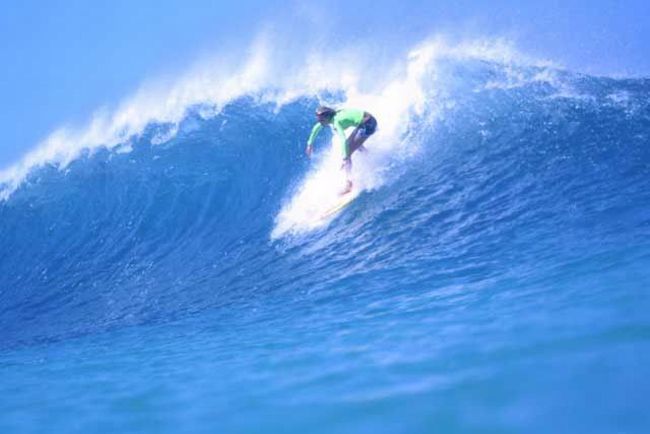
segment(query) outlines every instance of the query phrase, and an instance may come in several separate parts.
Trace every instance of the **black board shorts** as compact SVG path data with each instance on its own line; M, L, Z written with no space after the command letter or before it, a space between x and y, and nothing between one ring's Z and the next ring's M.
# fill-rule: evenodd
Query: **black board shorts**
M361 124L359 126L359 134L364 135L362 136L368 137L373 134L374 134L377 128L377 122L373 115L369 115L369 118Z

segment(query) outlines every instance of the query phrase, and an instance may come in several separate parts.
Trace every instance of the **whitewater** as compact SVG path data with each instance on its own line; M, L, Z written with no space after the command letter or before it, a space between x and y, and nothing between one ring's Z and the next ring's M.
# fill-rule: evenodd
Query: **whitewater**
M530 59L499 39L452 43L434 37L389 60L350 47L335 56L313 51L294 63L261 38L240 62L200 64L172 82L150 82L116 108L99 110L86 125L60 128L0 175L0 429L4 432L199 432L643 432L650 426L645 400L650 392L650 208L650 79L597 77L566 70L549 62ZM366 109L378 119L379 129L367 142L368 153L354 155L354 181L362 193L336 217L314 223L311 209L334 195L340 183L338 145L327 131L320 133L313 162L304 157L305 144L318 104Z

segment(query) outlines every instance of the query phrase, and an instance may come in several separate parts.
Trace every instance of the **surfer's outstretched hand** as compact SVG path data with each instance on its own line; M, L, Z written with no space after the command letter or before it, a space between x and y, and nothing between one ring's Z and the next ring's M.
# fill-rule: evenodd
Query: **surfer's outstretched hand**
M308 144L305 150L305 153L308 158L312 158L311 157L313 150L313 146L309 145Z

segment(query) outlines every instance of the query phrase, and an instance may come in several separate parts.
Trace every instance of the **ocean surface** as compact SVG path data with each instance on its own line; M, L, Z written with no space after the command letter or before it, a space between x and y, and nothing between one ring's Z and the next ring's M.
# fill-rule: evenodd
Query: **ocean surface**
M191 100L172 118L146 118L137 132L117 126L105 142L86 132L109 127L93 125L66 149L61 135L2 175L0 221L0 432L113 433L237 432L330 433L648 433L650 425L650 80L587 76L554 67L455 50L432 56L425 48L407 58L394 76L377 87L330 87L278 94L278 86L263 81L214 102ZM328 130L321 133L312 162L302 152L320 103L364 108L377 116L380 130L367 143L368 153L354 155L353 177L362 194L337 216L315 222L312 209L340 187L337 146Z

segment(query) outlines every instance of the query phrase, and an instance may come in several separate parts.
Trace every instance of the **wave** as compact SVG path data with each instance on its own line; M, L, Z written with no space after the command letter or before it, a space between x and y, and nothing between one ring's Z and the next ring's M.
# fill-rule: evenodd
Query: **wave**
M451 46L437 39L423 43L378 73L354 50L330 58L311 52L302 63L282 70L270 48L259 42L237 72L222 67L192 72L168 89L145 88L111 114L97 114L85 129L56 131L39 147L1 175L3 201L0 205L0 325L4 331L4 346L26 345L136 324L165 321L233 303L249 304L260 294L327 287L350 291L362 286L380 292L397 286L478 287L496 278L541 279L558 272L573 260L581 261L585 274L597 275L596 259L605 257L607 266L646 260L650 235L647 213L650 117L648 80L589 77L524 59L502 43L476 42ZM337 186L336 154L326 133L317 142L319 153L313 165L301 156L313 119L313 109L320 103L364 108L378 117L380 128L368 143L369 155L354 155L355 179L364 192L344 213L322 225L312 225L304 209Z
M298 58L302 61L290 60L280 47L273 47L267 38L261 37L252 44L239 61L199 63L179 79L171 83L167 80L152 81L143 85L139 91L119 105L115 111L104 108L97 111L87 126L82 128L62 127L54 132L18 162L0 172L0 197L5 199L16 189L31 170L48 164L64 168L85 152L100 148L125 150L152 125L158 125L160 132L149 139L155 144L163 143L174 137L177 128L190 111L206 119L215 117L226 104L246 96L253 98L260 103L272 103L278 107L304 97L315 97L325 101L334 92L344 96L342 102L370 107L384 118L383 131L393 131L403 123L404 111L422 106L426 97L421 88L424 74L429 80L436 61L442 58L468 58L507 62L530 62L502 40L479 41L449 46L441 37L425 42L408 52L405 58L384 59L365 48L344 47L335 55L327 55L321 52L291 53L291 59Z

